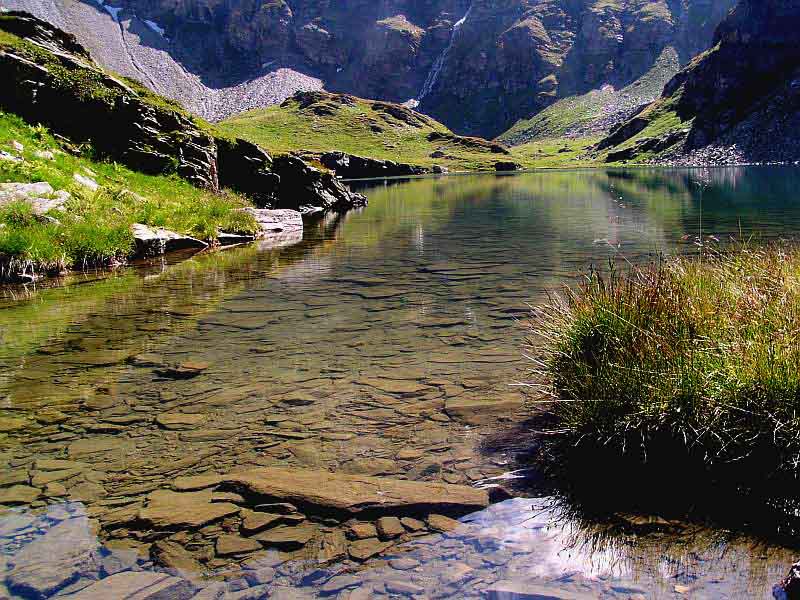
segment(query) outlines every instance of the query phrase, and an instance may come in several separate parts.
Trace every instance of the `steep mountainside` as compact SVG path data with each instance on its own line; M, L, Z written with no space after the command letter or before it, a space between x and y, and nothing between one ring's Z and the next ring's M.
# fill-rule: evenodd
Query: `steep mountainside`
M108 67L140 81L214 121L247 109L279 103L297 90L321 89L398 102L420 100L422 109L459 133L494 136L560 98L611 85L618 89L634 82L651 69L667 48L673 48L681 64L709 46L713 30L735 0L380 0L195 0L3 0L7 7L28 10L75 33Z
M796 0L741 0L735 9L717 29L714 48L696 59L666 86L663 96L600 143L597 149L608 153L608 159L645 161L651 159L714 163L788 161L800 160L800 144L797 140L797 132L800 127L800 47L797 36L800 25L800 3Z

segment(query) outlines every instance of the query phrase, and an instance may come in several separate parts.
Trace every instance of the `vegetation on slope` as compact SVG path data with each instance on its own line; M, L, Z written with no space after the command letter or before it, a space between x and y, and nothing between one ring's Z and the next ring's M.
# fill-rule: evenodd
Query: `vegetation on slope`
M28 271L51 272L66 268L113 264L124 261L133 251L132 223L163 227L203 239L214 240L220 231L255 232L256 225L250 215L234 210L247 204L243 198L228 192L218 194L197 188L176 176L152 176L139 173L112 162L104 162L92 157L90 148L82 148L78 155L74 147L61 143L42 127L29 125L14 115L0 112L0 149L23 160L0 160L0 182L49 182L55 190L66 190L72 195L62 210L53 210L42 217L34 214L28 203L14 202L0 205L0 263L5 269L26 266ZM94 192L76 181L76 174L92 179L101 186ZM15 150L13 142L21 143L23 151Z
M800 461L800 345L796 344L800 324L800 247L777 246L764 249L745 249L695 258L680 258L623 273L613 270L605 277L594 272L579 290L570 292L538 311L534 332L547 340L542 370L551 383L554 399L551 406L556 428L569 443L616 450L621 455L633 455L649 461L679 461L681 454L702 465L723 468L735 465L731 472L737 477L749 472L766 477L779 472L794 474Z
M577 152L574 141L554 141L536 142L519 149L504 150L500 144L477 138L458 136L430 117L396 104L361 99L351 96L321 92L310 92L296 95L278 106L252 111L221 122L216 127L228 135L244 138L275 152L302 151L313 153L340 151L356 155L429 167L439 165L455 170L492 170L497 161L512 160L525 167L574 165ZM589 144L584 141L579 144L582 150Z

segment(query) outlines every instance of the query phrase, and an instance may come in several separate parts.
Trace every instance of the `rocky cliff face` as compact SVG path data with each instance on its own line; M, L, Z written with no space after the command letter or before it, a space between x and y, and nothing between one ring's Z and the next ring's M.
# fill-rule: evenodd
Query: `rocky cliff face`
M175 174L200 187L216 190L228 187L249 195L259 207L293 208L307 213L330 209L342 210L365 204L365 197L352 192L329 172L318 169L293 156L271 157L256 145L242 140L219 137L214 129L191 116L177 106L136 84L105 73L73 36L27 13L0 13L0 69L0 79L8 84L0 87L0 109L16 114L32 123L41 123L76 142L89 144L101 156L118 161L138 171L153 174Z
M210 118L226 116L237 110L280 101L295 91L324 85L328 90L393 101L421 100L421 108L459 133L494 136L560 98L611 84L617 88L631 83L650 69L667 46L675 48L684 62L710 45L713 31L735 0L381 0L194 0L106 0L106 4L79 0L5 0L13 8L24 8L52 20L67 13L81 14L65 20L90 47L102 36L101 27L85 28L84 21L101 13L121 37L128 62L110 56L111 67L158 89L165 69L182 84L158 90L202 109ZM208 102L221 88L227 90L218 103ZM197 76L194 80L179 72L182 66ZM202 85L213 89L202 94ZM249 83L263 79L263 85Z
M612 158L622 152L625 159L636 159L649 150L666 151L665 157L696 162L739 162L792 161L800 159L800 145L795 138L800 122L800 47L797 42L797 32L800 27L800 3L796 0L741 0L736 7L717 29L714 48L696 59L668 83L661 98L602 142L600 147L612 149ZM648 132L665 129L659 126L671 117L675 124L658 138L647 136Z

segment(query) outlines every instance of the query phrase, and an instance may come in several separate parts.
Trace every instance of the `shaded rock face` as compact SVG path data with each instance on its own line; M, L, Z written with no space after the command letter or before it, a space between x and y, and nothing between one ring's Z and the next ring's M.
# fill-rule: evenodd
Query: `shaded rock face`
M327 90L398 102L419 98L423 109L459 133L492 137L562 97L586 92L608 83L621 88L649 70L666 47L674 46L684 63L710 46L714 29L736 0L399 0L334 2L330 0L124 0L121 22L108 21L109 35L119 35L120 27L139 31L123 36L130 52L142 52L143 59L123 72L143 68L136 78L212 118L222 118L245 110L281 101L296 91L323 84ZM274 95L258 84L244 94L226 94L220 105L211 107L191 86L212 83L216 87L232 87L275 74L266 87L283 89ZM11 0L12 6L59 15L53 0ZM201 80L187 83L185 95L161 81L169 71L172 79L183 77L177 63ZM74 29L87 43L106 34L75 24ZM165 32L160 36L129 23L156 22ZM116 58L104 58L115 71L121 71ZM278 77L281 71L291 71L291 77Z
M741 124L742 143L754 142L758 145L777 145L790 132L795 131L800 107L800 47L797 42L797 32L800 27L800 2L784 0L751 1L743 0L717 30L715 42L719 46L694 65L677 76L665 89L665 95L680 94L677 110L683 120L696 118L687 142L687 149L702 148ZM799 154L795 147L784 158L793 158ZM760 136L771 131L778 136ZM783 126L775 127L780 121Z
M168 101L142 92L131 85L104 72L74 37L26 13L11 12L0 21L0 28L32 43L30 47L12 48L0 51L0 77L13 85L4 85L0 91L0 107L33 123L42 123L77 142L89 142L100 155L119 161L135 170L151 174L175 173L197 186L214 190L227 187L249 195L259 208L278 207L286 209L302 208L306 212L329 209L342 210L365 204L365 197L353 193L330 174L311 167L299 158L288 156L275 161L257 145L238 139L217 139L185 112L170 108Z
M661 98L650 109L657 109L669 104L683 123L681 131L667 132L664 137L640 140L635 146L612 152L609 158L635 159L642 152L670 149L668 158L701 163L732 162L780 162L800 160L800 145L795 136L800 123L800 48L797 43L797 32L800 25L800 2L784 0L742 0L717 29L714 48L696 59L668 83ZM640 115L625 123L599 144L598 149L613 148L625 143L648 126L652 115L659 110L644 110Z
M713 28L733 5L733 0L608 2L595 0L568 2L552 0L475 0L462 24L455 33L430 91L421 101L421 109L459 131L491 137L509 128L517 119L534 114L558 98L583 93L610 84L618 88L633 82L651 69L666 47L675 47L684 62L710 45Z

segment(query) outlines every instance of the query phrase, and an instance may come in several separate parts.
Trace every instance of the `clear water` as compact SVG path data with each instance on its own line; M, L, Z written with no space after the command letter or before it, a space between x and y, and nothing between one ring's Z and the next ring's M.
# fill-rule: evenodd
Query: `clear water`
M513 384L526 380L528 364L522 355L529 304L539 303L594 265L615 257L637 262L734 237L790 238L800 232L799 171L787 167L709 170L566 171L508 176L465 176L365 184L369 208L311 224L301 242L280 249L251 247L115 273L79 276L37 289L7 288L0 299L0 493L9 509L0 515L0 573L10 577L32 542L53 554L37 569L62 568L63 532L98 549L93 560L81 563L61 593L75 592L118 570L153 570L147 536L132 526L114 527L116 511L139 507L147 493L170 485L176 477L277 465L471 485L496 481L516 465L511 451L487 451L485 442L524 420L532 400ZM320 569L296 556L259 553L244 572L236 559L203 555L203 570L226 580L229 595L250 588L276 597L514 597L512 589L533 590L554 598L764 597L794 559L792 551L707 528L686 525L675 532L626 537L575 519L555 499L530 497L506 501L465 519L461 529L449 534L418 537L359 567L346 561ZM164 368L189 362L204 366L201 375L186 380L163 376ZM189 414L194 424L180 431L159 427L159 414ZM49 459L77 462L53 479L40 461ZM178 532L177 543L204 542Z

